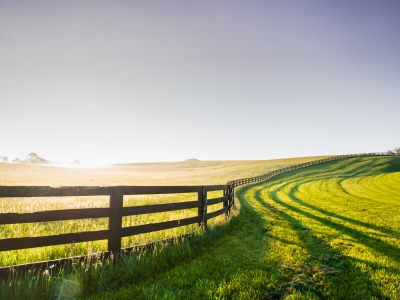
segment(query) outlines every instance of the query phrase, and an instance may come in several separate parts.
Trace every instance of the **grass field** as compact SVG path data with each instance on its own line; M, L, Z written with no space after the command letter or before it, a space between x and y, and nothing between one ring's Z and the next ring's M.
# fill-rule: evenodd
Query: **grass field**
M400 299L400 158L360 158L348 159L316 166L276 178L264 184L243 189L242 198L264 221L266 231L264 244L266 257L265 264L267 272L276 276L276 283L266 290L267 295L283 295L293 293L317 299Z
M0 163L0 185L32 185L57 186L78 185L82 186L103 185L181 185L222 184L232 179L252 176L268 172L273 169L317 159L322 157L307 157L305 158L285 159L265 161L193 161L170 163L155 163L120 165L109 166L89 169L77 168L62 168L58 167ZM42 198L24 198L0 199L0 213L17 212L21 213L72 208L79 208L102 207L108 206L108 197L46 197ZM1 252L0 257L0 266L5 266L78 255L84 255L107 250L106 240L93 242ZM108 218L73 221L67 221L10 225L1 225L0 238L41 236L74 232L105 229L108 225ZM198 226L192 225L163 231L123 238L122 243L124 247L146 243L191 232L201 233ZM193 209L171 213L162 213L130 217L124 217L123 226L142 224L189 217L196 215L197 211ZM156 195L124 197L124 206L185 201L197 199L197 195L193 194L178 195ZM221 223L225 223L224 218L219 217L208 224L212 226ZM220 192L209 192L209 198L218 197ZM216 205L211 207L210 212L220 208ZM20 290L22 295L26 295L21 284ZM39 285L30 285L40 291ZM52 289L47 285L44 290ZM29 298L35 293L29 293Z
M156 163L121 165L114 165L92 169L70 168L61 168L49 166L39 166L23 164L0 164L0 185L44 185L55 186L78 185L84 186L93 185L178 185L223 184L232 179L252 176L267 172L273 169L297 162L308 161L315 158L289 159L265 161L193 161L170 163ZM109 196L100 197L65 197L19 198L0 199L0 213L23 213L52 210L78 208L109 207ZM108 229L108 218L9 225L0 225L0 238L9 238L42 236L93 230ZM107 250L107 241L97 241L70 245L44 247L14 251L0 252L0 266L6 266L44 260L88 254ZM128 226L173 220L192 217L197 215L197 209L191 209L172 212L123 217L123 226ZM198 232L199 228L195 224L167 230L123 238L122 243L123 247L142 244L152 241L159 240L191 232ZM166 203L197 200L197 193L183 194L130 196L124 196L124 206ZM208 192L208 199L222 196L221 192ZM219 206L215 205L210 207L209 212L217 210Z
M396 157L367 157L347 159L318 165L280 175L266 182L244 187L235 193L239 200L237 209L228 224L222 219L215 223L205 235L201 235L176 245L154 249L151 253L140 253L133 257L122 259L117 264L99 263L89 266L78 266L69 274L55 274L47 278L30 278L30 281L14 279L12 288L1 287L0 298L12 298L19 294L23 300L29 289L31 298L55 295L60 299L72 299L79 296L91 299L280 299L289 296L289 299L400 299L399 217L400 213L400 159ZM255 175L286 165L302 162L294 159L286 161L274 161L272 168L266 162ZM233 162L227 169L236 168L237 178L250 176L250 170L239 171ZM200 172L197 168L193 173Z
M396 157L346 159L327 163L280 175L264 183L243 187L237 194L241 204L240 214L236 215L209 246L169 268L142 281L113 290L91 295L89 299L297 299L400 299L400 230L399 226L400 206L400 159Z

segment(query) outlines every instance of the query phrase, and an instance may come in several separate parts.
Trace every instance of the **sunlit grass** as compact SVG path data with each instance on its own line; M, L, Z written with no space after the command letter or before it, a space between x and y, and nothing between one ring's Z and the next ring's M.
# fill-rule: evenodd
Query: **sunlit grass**
M353 158L325 164L293 172L290 176L285 174L263 184L246 189L244 198L268 225L266 248L266 267L280 277L278 282L267 289L266 293L283 295L293 294L306 299L399 299L400 291L400 229L399 225L400 207L400 158Z
M94 218L92 219L59 221L21 224L0 225L0 238L10 238L44 236L87 231L92 231L108 229L108 218ZM80 243L0 252L0 266L7 266L31 262L48 260L72 256L85 255L100 252L107 251L107 240ZM44 197L37 198L0 199L4 213L11 212L18 212L23 213L47 210L53 210L77 208L108 207L109 197ZM140 245L155 241L200 231L198 224L194 224L170 229L131 236L122 238L122 247L124 248L136 245ZM123 227L183 219L198 216L197 208L169 212L155 213L123 217ZM186 194L151 195L124 196L124 207L133 206L157 204L173 203L197 200L197 193L188 193ZM222 191L208 192L208 198L222 197ZM217 204L209 207L209 213L222 208L222 204ZM213 224L211 219L210 224Z

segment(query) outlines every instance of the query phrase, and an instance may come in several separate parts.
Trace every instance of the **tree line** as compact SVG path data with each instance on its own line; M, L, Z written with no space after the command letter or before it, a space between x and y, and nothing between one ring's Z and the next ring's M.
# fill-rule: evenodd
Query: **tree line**
M20 163L39 164L48 164L49 162L49 161L39 156L37 153L31 152L23 159L16 158L11 162L16 163ZM8 157L4 156L0 156L0 161L4 162L8 162L9 161Z
M392 150L388 150L387 153L390 154L398 154L399 156L400 152L400 147L397 147Z
M40 156L36 153L34 152L32 152L30 153L22 159L18 158L13 159L12 162L13 163L32 164L42 164L40 165L47 164L52 163L52 162ZM0 162L9 162L9 158L6 156L0 156ZM80 164L80 161L77 159L75 159L69 164L78 165Z

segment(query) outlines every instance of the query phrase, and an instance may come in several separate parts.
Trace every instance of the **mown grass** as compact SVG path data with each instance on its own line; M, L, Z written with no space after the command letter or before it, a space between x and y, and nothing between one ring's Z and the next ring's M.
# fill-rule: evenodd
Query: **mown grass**
M244 187L235 193L241 204L241 208L228 224L210 231L206 236L214 236L204 248L199 248L181 257L170 266L146 278L101 292L88 295L88 299L320 299L400 299L400 232L399 228L400 204L400 159L396 157L369 157L347 159L322 164L280 175L266 182Z
M355 158L330 163L299 171L290 176L281 176L248 192L249 198L254 198L253 207L259 211L267 211L276 216L269 235L272 240L267 250L278 271L286 278L277 290L281 294L288 294L294 291L312 298L351 299L400 299L400 258L399 254L400 240L399 220L400 212L400 158Z

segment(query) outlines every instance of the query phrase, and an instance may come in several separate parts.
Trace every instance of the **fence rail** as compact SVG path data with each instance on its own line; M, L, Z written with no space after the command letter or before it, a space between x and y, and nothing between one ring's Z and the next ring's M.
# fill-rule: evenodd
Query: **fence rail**
M249 178L244 178L231 181L224 185L194 186L119 186L101 187L73 186L56 188L45 186L0 186L0 198L49 197L80 196L109 196L109 207L96 208L68 209L27 213L0 213L0 225L41 222L75 220L93 218L109 218L108 229L46 236L0 239L0 252L38 247L102 240L108 240L108 251L99 254L104 257L108 257L111 253L116 254L122 250L134 249L136 247L121 249L121 239L128 236L168 229L198 223L205 231L207 227L207 221L220 215L229 213L234 204L234 191L235 187L266 180L276 175L313 165L345 158L372 156L394 156L385 152L367 153L335 156L286 167L272 171L266 174ZM122 227L122 217L129 216L189 209L198 208L197 216L183 219L147 224ZM197 193L197 199L192 201L162 204L123 207L123 197L127 195L164 194L181 194L183 193ZM0 277L6 278L12 270L16 272L22 272L32 268L41 268L53 263L61 265L72 260L83 260L86 256L77 257L5 267L0 268ZM222 191L222 197L208 199L207 192ZM222 208L211 213L207 211L208 206L222 203Z

